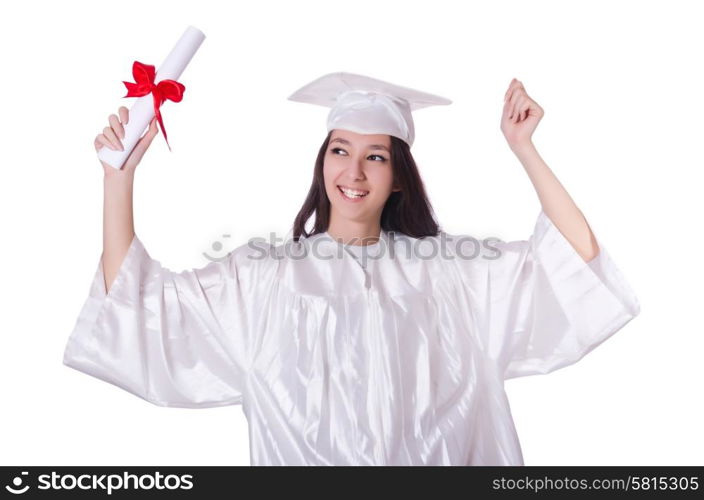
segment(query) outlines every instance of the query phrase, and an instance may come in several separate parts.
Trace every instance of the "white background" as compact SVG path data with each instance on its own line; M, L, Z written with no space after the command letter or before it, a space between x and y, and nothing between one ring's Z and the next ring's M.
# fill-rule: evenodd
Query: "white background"
M451 98L454 104L417 111L414 153L441 225L447 232L527 240L540 208L535 190L499 130L504 92L516 76L546 112L532 140L577 204L640 298L643 313L577 364L549 373L505 382L527 465L652 465L703 464L704 453L702 285L702 151L704 124L701 16L695 12L696 2L476 2L297 2L127 1L114 2L13 2L0 6L2 150L0 192L2 222L0 359L1 409L0 465L248 465L247 424L240 407L195 410L158 407L62 364L63 349L87 294L102 248L102 171L91 143L120 105L132 106L122 81L132 81L131 66L134 59L158 66L188 25L199 27L208 37L180 79L187 89L182 103L165 102L162 109L172 153L159 133L136 171L134 227L151 255L173 271L207 265L203 253L225 233L232 234L223 253L255 236L288 232L309 188L315 156L324 138L327 108L288 101L286 96L318 76L335 71L356 72Z

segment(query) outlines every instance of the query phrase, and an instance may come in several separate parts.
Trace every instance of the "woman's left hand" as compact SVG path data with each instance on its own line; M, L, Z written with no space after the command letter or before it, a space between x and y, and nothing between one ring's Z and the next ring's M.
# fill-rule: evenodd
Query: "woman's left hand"
M501 122L501 129L508 143L512 150L532 143L531 139L532 135L538 124L544 115L543 109L532 99L528 96L522 83L514 78L511 82L505 96L505 102Z

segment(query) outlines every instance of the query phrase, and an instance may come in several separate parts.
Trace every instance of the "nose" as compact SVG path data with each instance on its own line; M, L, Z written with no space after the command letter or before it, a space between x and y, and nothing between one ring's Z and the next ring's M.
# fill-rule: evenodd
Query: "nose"
M360 158L354 161L351 161L347 170L346 175L351 179L357 180L364 178L363 163L364 159Z

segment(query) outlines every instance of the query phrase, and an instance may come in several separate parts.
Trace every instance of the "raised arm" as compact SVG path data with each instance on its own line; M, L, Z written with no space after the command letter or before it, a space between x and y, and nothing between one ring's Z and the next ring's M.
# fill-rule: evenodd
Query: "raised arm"
M134 230L133 207L133 188L135 169L158 131L155 117L144 136L140 139L120 170L101 161L104 171L103 240L102 262L105 279L105 291L109 291L135 235ZM120 117L114 114L109 116L110 126L106 127L94 140L94 146L97 152L101 147L107 147L114 150L122 149L121 141L124 137L124 124L128 123L129 117L129 110L123 106L118 109Z
M590 261L598 255L599 249L596 239L583 214L554 174L538 153L531 139L532 134L544 113L543 109L528 96L521 82L515 79L510 84L505 96L505 103L501 123L501 128L511 149L522 164L536 191L545 214L586 262Z

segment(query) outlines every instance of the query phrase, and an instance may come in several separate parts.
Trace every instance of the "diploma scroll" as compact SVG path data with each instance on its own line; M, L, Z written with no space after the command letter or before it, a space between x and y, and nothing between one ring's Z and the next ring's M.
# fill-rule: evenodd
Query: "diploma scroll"
M125 136L121 141L125 151L114 150L104 146L98 152L98 158L116 169L120 169L130 154L155 115L154 106L154 96L150 93L136 99L129 111L129 122L124 126ZM155 84L163 80L177 80L180 76L206 37L202 32L193 26L189 26L185 31L174 47L158 69L154 80Z

